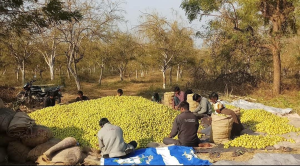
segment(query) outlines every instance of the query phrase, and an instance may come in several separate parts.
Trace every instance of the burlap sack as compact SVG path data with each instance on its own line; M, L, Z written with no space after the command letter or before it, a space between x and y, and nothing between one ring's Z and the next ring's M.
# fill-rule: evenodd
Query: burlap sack
M53 138L48 141L35 147L34 149L30 150L30 151L27 156L27 160L32 161L36 161L38 158L40 156L49 149L53 146L60 142L62 140L55 138Z
M21 144L21 142L16 141L14 142L10 142L7 148L7 152L9 161L14 162L20 164L22 164L26 162L26 159L28 154L30 150L30 148L25 146L26 145Z
M10 141L11 142L15 141L18 139L11 137L10 137L5 134L0 134L0 147L7 147Z
M164 96L163 104L171 108L173 108L173 104L174 92L166 92L165 91Z
M193 95L195 94L188 94L187 97L187 102L189 103L189 107L191 111L193 111L198 107L199 103L193 100Z
M54 146L47 150L44 154L47 158L52 158L52 156L55 152L60 151L67 148L72 147L78 144L77 143L77 142L75 138L71 137L68 137L64 139L58 143Z
M22 112L17 112L14 116L10 123L7 131L7 135L11 137L18 137L18 138L28 133L29 132L31 132L33 126L35 126L35 121L29 117L26 113Z
M210 141L217 144L223 144L229 141L230 140L231 132L233 121L233 120L230 115L218 114L213 114L211 115L212 119L212 129Z
M235 109L231 109L234 111L238 118L240 118L240 114L241 116L240 112L240 108L233 108Z
M1 147L0 148L0 163L8 162L7 161L7 154L5 148Z
M81 151L80 147L76 146L74 147L68 148L61 151L56 154L55 155L51 160L51 163L55 163L55 164L59 163L65 165L74 165L80 162L82 162L83 158L83 155Z
M0 97L0 108L5 108L5 106L3 101Z
M37 125L32 128L32 132L28 134L21 136L21 142L25 145L32 148L37 146L46 142L53 137L53 134L51 130L47 127L39 125Z
M6 132L8 129L10 123L16 113L16 112L8 108L0 108L0 133L6 133Z

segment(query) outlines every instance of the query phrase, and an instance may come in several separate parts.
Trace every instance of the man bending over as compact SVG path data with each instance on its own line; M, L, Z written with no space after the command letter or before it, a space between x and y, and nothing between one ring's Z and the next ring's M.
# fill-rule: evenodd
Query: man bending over
M128 144L125 143L123 137L123 132L121 128L117 126L110 124L110 123L107 118L102 118L99 122L99 124L101 128L97 135L98 137L99 145L99 149L100 147L102 157L104 158L123 157L130 153L134 151L134 150L137 146L137 142L136 141L132 141Z

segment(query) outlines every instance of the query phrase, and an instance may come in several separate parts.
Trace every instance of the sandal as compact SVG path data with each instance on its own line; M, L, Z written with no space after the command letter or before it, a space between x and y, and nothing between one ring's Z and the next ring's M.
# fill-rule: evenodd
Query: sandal
M210 152L209 155L210 158L218 158L222 155L218 152Z
M246 151L244 150L237 150L233 152L232 157L237 157L242 155L245 154Z

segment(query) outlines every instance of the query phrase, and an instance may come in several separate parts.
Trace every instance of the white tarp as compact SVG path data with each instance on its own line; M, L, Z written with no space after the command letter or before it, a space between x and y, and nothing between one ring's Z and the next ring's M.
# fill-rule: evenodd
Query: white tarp
M241 108L246 110L249 109L262 109L269 112L282 115L290 113L292 110L292 108L288 108L284 109L272 107L264 105L260 103L256 103L250 102L240 99L241 100L237 100L230 103L225 101L221 102L224 104L233 105L233 106Z
M299 165L300 163L300 155L298 154L284 154L260 153L256 153L253 158L248 161L240 162L236 161L232 161L222 160L215 163L212 165Z

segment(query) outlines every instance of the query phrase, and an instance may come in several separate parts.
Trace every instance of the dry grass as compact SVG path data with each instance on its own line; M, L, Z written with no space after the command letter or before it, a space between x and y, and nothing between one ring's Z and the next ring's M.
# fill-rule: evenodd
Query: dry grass
M173 74L173 84L169 85L169 80L167 80L167 88L162 90L162 76L161 72L157 71L150 73L144 77L138 77L138 79L126 76L122 82L118 76L105 76L100 86L97 82L97 73L82 77L82 79L89 77L89 79L81 82L82 91L83 91L85 95L92 99L100 98L105 96L116 95L116 91L120 88L124 90L124 95L135 95L142 96L146 98L150 98L154 92L158 92L162 97L164 92L172 90L173 86L179 85L183 91L190 87L195 92L207 97L211 91L203 88L198 89L187 84L193 80L186 74L183 79L176 82L176 73ZM269 106L284 108L292 108L296 113L300 114L300 105L297 103L300 99L300 92L295 88L289 88L285 83L283 92L284 93L278 96L273 96L272 91L272 84L260 83L257 88L250 91L252 92L241 96L242 99L253 98L255 102L259 102ZM66 103L77 98L77 90L73 78L62 78L56 77L56 80L52 81L47 78L37 78L37 82L33 83L36 85L43 84L65 84L65 86L62 90L63 95L62 102ZM2 93L1 98L8 98L7 102L12 101L17 92L20 91L23 84L15 80L13 72L4 76L0 77L0 86L13 87L17 87L15 93L10 92L9 95L5 90L1 90ZM230 101L238 99L231 96L229 88L229 94L226 94L226 91L222 92L218 92L222 100L226 100ZM31 79L30 74L27 74L28 80ZM238 92L233 93L239 96ZM45 72L44 77L48 75Z
M214 163L218 161L224 160L231 161L247 161L253 158L256 153L272 153L289 154L300 154L300 150L295 150L291 152L284 152L280 150L256 150L252 152L247 152L240 156L234 157L232 156L233 152L225 152L221 153L221 154L219 158L214 157L210 157L209 153L203 153L197 154L199 158L206 160L208 160L212 163Z

